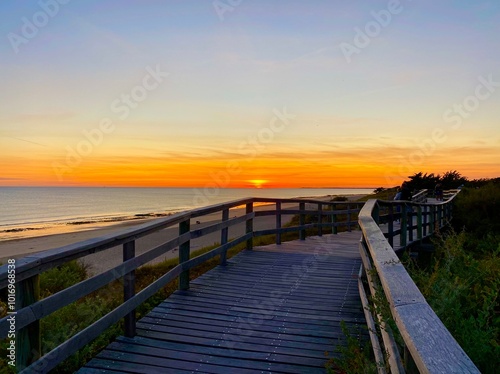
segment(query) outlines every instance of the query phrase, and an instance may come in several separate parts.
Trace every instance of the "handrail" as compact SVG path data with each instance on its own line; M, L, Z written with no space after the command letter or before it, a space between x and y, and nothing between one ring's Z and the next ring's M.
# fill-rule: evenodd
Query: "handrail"
M312 199L246 198L183 212L116 233L38 253L16 261L16 344L18 369L28 372L46 373L72 354L101 334L105 329L125 317L125 336L135 335L135 308L175 278L179 277L179 289L189 289L189 270L220 254L220 263L224 266L227 250L245 241L247 250L252 250L254 237L270 234L276 235L276 244L281 243L281 234L288 232L299 232L301 239L305 239L306 229L314 228L318 229L318 235L322 235L324 228L329 228L333 233L337 233L338 227L344 226L350 231L353 226L357 226L357 216L364 202L328 202ZM116 280L124 278L124 302L108 314L75 335L47 354L39 358L40 352L40 334L39 323L40 319L78 300ZM123 245L124 261L118 266L83 281L39 301L39 274L54 267L84 256L118 246ZM179 264L141 291L135 295L135 269L158 257L175 247L179 247ZM135 240L174 225L179 225L179 236L148 251L135 257ZM190 257L190 240L218 231L221 233L221 246L194 258ZM190 220L213 213L222 213L221 221L199 229L191 229ZM268 215L276 215L276 228L256 231L253 224L254 218ZM298 226L281 228L281 216L286 214L299 214L300 221ZM228 227L246 223L246 233L229 241L228 236ZM9 280L8 264L0 267L0 289L8 287ZM8 316L0 320L0 339L8 336L10 326ZM229 209L246 206L245 214L239 217L229 219ZM271 210L254 211L254 203L264 203L271 204ZM299 204L299 209L283 209L282 204ZM305 215L313 215L317 221L310 223L305 223ZM336 218L340 215L347 215L347 220L342 222ZM324 217L330 217L329 222L324 222ZM306 210L306 204L314 206Z
M425 203L427 200L428 190L426 189L422 189L416 194L412 196L412 201L414 202L421 203Z
M380 212L381 206L391 206L397 202L388 202L372 199L367 202L359 214L359 224L362 231L362 238L360 245L363 263L368 263L375 268L384 294L389 304L390 311L404 343L406 352L410 354L420 373L480 373L477 368L455 340L429 305L409 275L379 226ZM442 217L436 223L436 229L443 227L447 219L451 218L451 205L456 193L446 201L434 204L411 204L415 207L432 206L442 213ZM399 368L391 365L391 372L401 372ZM422 232L423 223L420 219L417 225L421 228L416 231ZM403 211L401 217L406 216Z

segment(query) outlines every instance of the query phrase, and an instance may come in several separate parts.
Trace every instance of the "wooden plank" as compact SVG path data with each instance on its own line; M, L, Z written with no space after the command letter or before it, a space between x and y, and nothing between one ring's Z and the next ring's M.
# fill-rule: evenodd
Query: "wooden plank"
M105 370L100 372L106 373L110 372L129 373L152 374L164 374L169 372L173 373L177 373L184 374L192 373L192 370L182 370L182 368L168 368L148 365L143 363L140 364L129 362L125 365L122 361L112 360L104 358L94 358L86 365L92 368L98 370ZM84 374L87 372L83 371L81 372Z
M123 371L118 371L107 369L102 368L102 369L97 368L93 368L83 367L84 368L80 368L76 373L77 374L110 374L123 373Z
M323 367L325 361L322 359L299 357L291 355L278 354L271 352L261 352L234 348L228 349L225 347L213 346L213 344L205 345L199 345L176 342L146 338L147 337L138 336L133 339L120 337L116 340L119 342L123 341L127 343L170 350L174 351L200 353L202 354L235 358L250 360L265 360L278 363L287 363L310 366Z
M357 252L360 233L338 242L334 246L342 247L346 243L352 248L317 257L310 247L327 249L334 242L326 235L320 240L302 241L303 245L283 243L280 247L292 252L276 252L278 246L252 251L244 251L226 262L226 266L215 268L193 281L189 290L177 291L137 323L137 336L132 339L120 338L103 352L98 359L106 358L116 368L131 363L169 367L171 361L181 362L191 369L196 363L198 371L213 372L239 372L246 370L264 372L324 372L325 351L334 352L335 344L345 344L345 338L340 327L340 320L346 320L350 329L359 324L364 325L364 317L357 289L357 270L361 261ZM311 260L315 260L314 271L302 265ZM368 332L364 331L358 336L368 339Z
M244 336L240 334L221 334L217 340L211 337L199 336L192 334L170 334L166 332L146 330L138 329L138 335L140 336L157 339L191 344L196 345L206 345L224 347L227 349L240 349L264 353L269 352L305 358L314 358L318 360L323 360L323 365L325 362L325 350L313 350L305 349L303 344L296 347L291 347L286 345L281 341L278 342L282 345L276 345L270 344L274 341L267 339L261 339L250 336Z
M187 304L204 304L209 303L225 305L241 305L251 307L258 307L262 304L262 307L278 306L282 307L285 306L300 309L310 309L312 303L317 303L314 307L315 309L332 313L338 310L339 304L337 301L317 299L311 302L311 299L306 300L285 298L281 299L274 299L272 303L266 302L270 299L268 297L252 298L237 298L236 300L231 298L221 298L216 294L212 294L208 298L206 294L201 294L197 296L172 294L169 298L169 300L183 302ZM356 309L360 308L357 302L355 305ZM344 305L344 299L339 299ZM346 305L341 306L346 308Z
M333 338L342 340L345 337L341 334L330 333L325 336L318 330L308 330L304 327L300 329L294 329L283 327L283 324L272 326L264 323L256 325L243 324L237 321L228 323L226 322L222 323L218 321L210 322L213 320L189 318L184 321L177 321L171 314L168 319L155 318L153 314L142 319L141 322L147 331L146 324L155 325L185 329L192 329L217 333L227 332L231 334L251 331L257 336L270 338L278 335L280 339L306 343L326 345L331 345Z
M302 322L291 321L291 322L275 320L261 320L259 324L259 328L266 329L266 331L275 331L278 333L286 332L291 334L322 338L335 339L339 337L340 327L334 323L327 327L302 321ZM165 319L169 321L182 321L190 323L200 321L214 325L234 326L235 323L239 326L246 326L249 321L243 318L231 317L222 318L207 314L203 315L195 313L176 313L172 312L167 314L153 311L148 315L152 318ZM252 324L252 329L254 328Z
M417 303L419 304L400 305L395 308L395 319L398 326L408 348L413 358L418 357L415 362L420 372L441 373L450 373L454 372L467 373L479 373L479 371L467 355L448 331L438 318L437 320L434 312L427 303Z
M231 371L235 372L235 368L213 365L206 362L207 358L203 361L187 361L179 359L171 359L142 354L141 349L138 347L139 353L135 355L131 349L126 352L122 352L111 350L111 349L101 352L97 357L101 359L113 360L116 363L120 363L122 367L126 370L130 364L135 364L142 365L145 367L155 367L162 368L164 372L182 370L189 370L192 372L198 372L224 374ZM257 370L241 369L241 373L255 374L261 372Z
M287 373L296 373L305 369L314 370L314 368L306 365L295 365L287 363L279 363L275 361L268 361L269 353L266 358L249 360L233 357L229 357L225 355L207 354L210 348L207 348L207 353L203 352L199 353L179 351L175 351L168 349L120 342L111 344L108 349L113 351L126 353L125 357L131 354L139 355L148 357L160 357L163 359L175 359L187 362L208 364L207 369L199 368L198 370L206 370L212 372L221 372L219 368L222 367L222 374L233 368L237 369L242 373L260 373L263 371L267 371ZM123 358L128 361L127 357Z
M373 264L377 271L381 284L390 306L392 314L408 349L420 372L446 373L451 372L479 372L472 362L462 349L453 339L442 323L432 310L408 274L371 216L376 200L369 200L360 214L359 220L367 247L373 260Z

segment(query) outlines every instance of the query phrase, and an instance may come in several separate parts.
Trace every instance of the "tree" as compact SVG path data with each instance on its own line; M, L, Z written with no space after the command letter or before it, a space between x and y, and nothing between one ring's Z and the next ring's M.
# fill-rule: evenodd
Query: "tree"
M443 189L453 189L457 188L462 185L463 185L468 181L466 177L462 176L458 171L454 170L452 171L448 171L444 173L440 180L441 183L443 187Z

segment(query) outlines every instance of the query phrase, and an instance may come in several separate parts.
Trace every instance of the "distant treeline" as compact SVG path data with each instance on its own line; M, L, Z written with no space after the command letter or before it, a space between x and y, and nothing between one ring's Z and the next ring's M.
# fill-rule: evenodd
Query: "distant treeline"
M413 191L424 189L434 189L437 184L441 184L441 189L454 189L462 187L477 188L482 187L489 183L500 184L500 177L489 179L476 179L470 180L459 172L455 170L451 170L442 174L427 173L419 172L408 177L407 183L409 188ZM378 187L374 192L380 192L386 189L382 187Z

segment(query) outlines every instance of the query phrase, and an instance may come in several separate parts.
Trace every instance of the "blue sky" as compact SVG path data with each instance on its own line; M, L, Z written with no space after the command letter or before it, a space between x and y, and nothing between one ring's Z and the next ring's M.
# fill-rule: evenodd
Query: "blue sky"
M275 1L244 0L220 16L215 8L229 1L70 1L66 4L51 1L3 1L0 6L0 56L2 89L0 93L0 145L4 151L0 164L6 176L0 183L66 185L101 183L133 185L147 173L155 176L148 184L177 183L180 175L188 185L203 184L209 170L219 170L230 160L238 160L245 170L233 180L236 186L248 179L282 180L290 177L301 185L312 178L315 185L385 185L394 183L415 171L442 172L455 168L470 177L493 177L499 175L500 138L499 113L500 88L496 88L472 111L468 111L455 130L442 114L475 93L481 77L500 83L500 3L496 1ZM150 67L169 74L123 121L111 109L111 103L141 84ZM284 132L275 133L271 142L260 144L252 160L240 152L240 145L267 128L275 110L285 108L296 117ZM112 118L116 128L75 163L68 162L68 147L74 149L85 139L81 131L96 129L103 118ZM391 16L364 48L346 59L341 47L343 42L355 46L356 29L363 30L381 14ZM25 36L24 19L34 23L43 11L41 4L57 4L57 13L32 37ZM437 128L445 132L421 158L414 153L419 144L428 144ZM124 172L117 179L117 164L136 170L135 174ZM63 179L54 170L55 164L65 166ZM28 42L13 46L13 34ZM390 176L376 178L388 168ZM320 169L319 176L310 172L312 168ZM389 13L391 6L399 12Z

